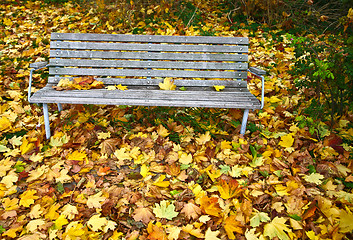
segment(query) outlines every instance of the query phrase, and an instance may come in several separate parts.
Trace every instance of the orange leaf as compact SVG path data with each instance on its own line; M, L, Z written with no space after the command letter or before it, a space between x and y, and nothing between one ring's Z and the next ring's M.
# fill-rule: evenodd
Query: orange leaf
M218 202L218 198L214 197L208 198L207 196L203 196L200 202L201 208L205 213L213 216L220 217L221 215L222 210Z
M227 217L224 222L224 228L227 234L229 239L235 239L235 237L234 232L241 234L243 234L243 231L241 227L241 223L239 221L235 220L236 216L234 215Z
M148 224L147 230L149 234L147 237L147 239L152 240L167 240L167 236L164 230L160 225L161 225L158 221L155 226L154 224L153 226L152 221Z
M242 190L239 186L238 182L236 179L232 179L229 181L223 180L223 178L220 182L220 183L218 186L218 191L219 191L222 198L225 199L229 199L234 197L238 195Z

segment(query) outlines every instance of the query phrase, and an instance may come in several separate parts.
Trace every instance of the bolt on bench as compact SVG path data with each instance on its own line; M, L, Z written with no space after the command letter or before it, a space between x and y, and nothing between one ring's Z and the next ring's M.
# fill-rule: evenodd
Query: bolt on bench
M29 82L28 99L30 103L42 103L45 123L46 137L51 138L48 108L48 103L57 103L60 112L62 103L73 104L132 105L186 107L231 108L245 109L240 134L245 133L249 109L261 109L264 104L264 79L265 71L254 67L248 69L248 38L242 37L177 36L144 35L104 34L69 33L51 33L50 58L49 62L38 62L29 65L31 69ZM73 79L80 76L95 76L96 80L103 82L105 86L121 84L128 87L126 91L118 90L98 89L58 91L52 88L63 78ZM49 76L47 85L31 95L32 75L34 70L41 69L49 66ZM262 87L261 102L247 90L247 70L262 79ZM172 78L177 87L175 91L160 90L158 85L165 78ZM214 86L226 86L222 91L216 91Z

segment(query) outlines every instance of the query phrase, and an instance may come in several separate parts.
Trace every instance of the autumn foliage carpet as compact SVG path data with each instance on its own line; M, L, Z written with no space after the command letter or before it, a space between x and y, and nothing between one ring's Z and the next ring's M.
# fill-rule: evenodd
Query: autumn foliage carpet
M130 17L131 11L121 11L111 6L104 6L101 1L90 10L71 3L60 5L49 5L38 2L8 1L0 6L0 187L0 231L2 239L169 239L249 239L352 239L353 221L353 182L352 147L348 144L353 142L352 115L344 116L331 131L324 122L318 122L315 129L310 128L310 116L301 115L304 93L293 86L294 77L289 72L295 60L294 48L286 35L273 31L252 31L243 24L236 30L232 28L227 15L214 0L204 4L196 3L202 23L192 24L173 12L166 3L141 9L136 18ZM238 110L108 106L76 106L64 105L64 110L59 114L55 105L50 105L52 137L46 141L41 107L27 102L29 63L48 59L50 36L53 31L70 32L125 33L191 35L250 36L251 64L260 66L267 70L264 110L250 113L248 130L244 136L238 135L242 112ZM47 72L39 71L34 76L34 84L37 89L45 85ZM260 82L249 75L249 87L254 94L260 94Z

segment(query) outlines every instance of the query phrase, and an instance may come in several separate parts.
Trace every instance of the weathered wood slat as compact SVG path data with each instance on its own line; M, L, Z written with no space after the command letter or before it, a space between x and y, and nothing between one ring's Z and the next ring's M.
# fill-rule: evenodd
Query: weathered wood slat
M223 37L201 36L174 36L152 35L138 35L116 34L102 34L82 33L78 34L72 33L51 33L51 40L58 40L81 41L96 41L119 42L135 42L168 43L186 43L209 44L249 44L249 41L247 37Z
M214 71L196 71L174 70L154 70L126 69L113 69L91 68L55 68L51 67L48 74L53 75L57 74L60 75L88 76L136 76L159 77L169 77L186 78L184 77L193 78L239 78L239 79L247 77L247 72L236 72Z
M63 49L86 50L95 50L128 51L133 51L172 52L201 52L206 53L206 52L229 53L248 53L248 46L215 45L196 45L158 44L144 44L120 43L98 42L56 42L54 41L50 43L50 49Z
M244 62L248 61L248 55L244 54L210 54L188 53L163 53L141 52L120 52L98 51L80 51L58 50L50 50L50 57L63 58L84 58L89 59L93 58L102 59L132 59L155 60L162 60L185 61L229 61Z
M79 104L87 104L110 105L130 105L137 106L135 105L150 106L162 106L185 107L197 107L220 108L227 108L250 109L260 109L260 104L256 105L249 102L230 102L208 101L188 100L184 100L178 101L174 100L168 101L164 100L148 99L115 99L93 98L73 98L51 97L43 97L38 100L33 97L33 103L56 103Z
M178 87L212 87L216 85L224 86L228 88L236 88L238 89L247 88L247 82L238 80L234 81L235 80L193 80L179 79L175 79L174 84ZM125 86L158 86L159 82L163 82L163 79L147 79L145 78L141 79L119 78L96 78L96 80L101 81L106 85L117 85L121 84ZM57 84L63 77L49 77L48 82L52 84ZM70 81L74 78L70 77Z
M171 69L189 69L220 70L247 70L249 65L245 62L234 63L224 62L192 62L160 61L148 61L126 60L118 60L120 61L112 60L105 60L75 59L50 59L50 66L69 67L99 67L122 68L148 68Z
M197 80L179 79L175 79L174 84L178 87L212 87L216 85L219 85L231 88L247 88L247 81L233 80ZM96 78L96 80L101 81L107 85L116 85L120 84L130 86L136 85L139 86L158 86L159 82L163 82L163 79L147 79L145 78L141 79L119 78ZM49 77L48 83L57 84L63 77ZM69 78L72 80L72 77Z
M94 89L88 90L79 90L57 91L49 87L44 88L37 94L36 98L51 97L59 97L64 98L68 97L77 98L93 98L116 99L150 99L171 101L174 100L179 100L212 101L217 101L224 102L222 101L233 102L249 102L254 104L259 102L252 94L248 92L236 93L230 92L202 91L180 91L150 90L145 88L141 89L131 89L123 91L121 90Z

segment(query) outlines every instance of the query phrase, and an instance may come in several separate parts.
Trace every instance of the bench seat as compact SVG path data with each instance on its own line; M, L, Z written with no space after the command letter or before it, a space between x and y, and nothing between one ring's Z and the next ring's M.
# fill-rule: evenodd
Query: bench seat
M32 103L42 103L43 107L46 129L46 136L50 139L50 130L47 103L57 103L61 111L61 103L72 104L130 105L181 107L236 108L245 109L241 132L245 134L247 116L250 109L261 109L263 105L263 99L264 89L262 88L261 102L247 89L248 55L248 38L240 37L173 36L139 35L59 33L52 33L50 47L50 58L49 63L37 63L31 64L30 82L28 99ZM74 79L81 76L94 76L95 79L104 83L104 87L120 85L126 86L128 90L109 90L105 88L85 90L70 90L58 91L54 88L62 78ZM43 67L49 67L49 76L47 85L36 92L31 96L32 72ZM175 90L171 91L159 89L159 84L166 78L171 79L176 86ZM263 84L265 71L255 68L250 68L250 71L261 78ZM214 86L224 86L224 90L216 91Z

